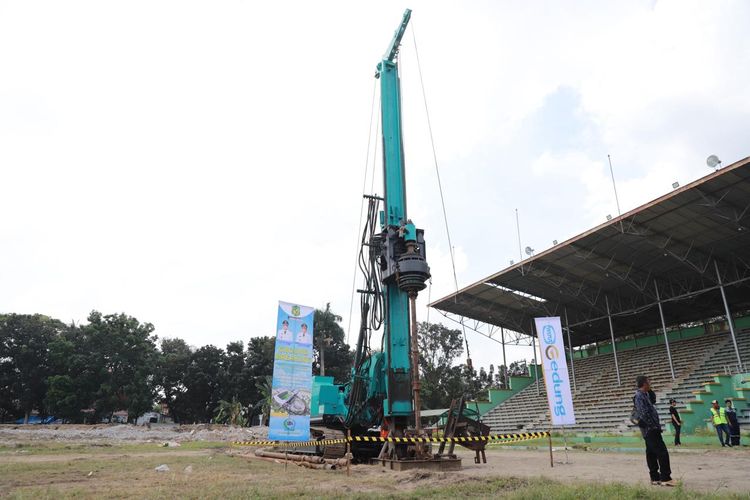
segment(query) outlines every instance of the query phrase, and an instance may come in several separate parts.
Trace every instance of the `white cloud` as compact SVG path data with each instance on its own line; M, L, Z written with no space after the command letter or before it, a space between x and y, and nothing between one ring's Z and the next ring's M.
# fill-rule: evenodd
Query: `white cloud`
M129 2L125 4L82 2L0 3L0 167L2 232L0 245L0 310L47 313L65 319L83 320L90 309L124 311L156 324L159 334L184 337L193 344L219 343L270 333L278 298L320 306L330 300L335 311L347 317L374 67L395 29L404 6L396 1L354 8L348 3L273 3ZM459 286L496 271L517 255L513 208L522 213L524 243L537 248L586 228L614 212L605 153L612 153L623 210L707 173L703 158L715 152L727 163L745 156L750 109L750 51L744 25L749 6L741 2L580 2L476 4L416 2L413 16L456 255ZM410 216L426 231L433 282L433 298L454 288L411 36L408 32L402 52L404 117ZM550 114L545 105L561 87L577 93L576 117L586 122L581 130L572 116ZM541 126L577 137L573 144L554 148L538 138ZM531 197L532 190L559 195L555 211ZM495 346L477 338L478 353L493 352Z

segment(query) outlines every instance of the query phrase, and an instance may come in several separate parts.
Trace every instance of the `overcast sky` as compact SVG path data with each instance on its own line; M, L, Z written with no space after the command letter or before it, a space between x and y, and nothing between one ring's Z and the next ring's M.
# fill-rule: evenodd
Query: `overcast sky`
M105 313L124 312L154 324L159 337L180 336L196 347L273 334L278 299L321 307L327 302L348 321L375 68L407 6L415 11L401 53L409 216L426 231L433 300L453 291L454 286L415 56L415 32L456 255L459 287L482 278L518 259L514 209L520 212L522 243L539 251L604 221L616 210L606 157L611 153L623 212L710 172L704 158L716 153L726 165L750 154L750 38L747 34L750 3L741 1L503 2L272 2L0 1L0 312L43 313L68 321L83 321L93 308ZM468 332L475 366L501 362L499 345ZM532 356L529 348L509 349L510 359ZM383 193L378 156L374 191Z

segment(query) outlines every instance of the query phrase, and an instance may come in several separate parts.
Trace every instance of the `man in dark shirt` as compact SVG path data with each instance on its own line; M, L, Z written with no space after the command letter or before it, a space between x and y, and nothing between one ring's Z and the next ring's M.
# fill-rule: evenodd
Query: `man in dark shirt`
M676 407L676 399L670 399L670 405L669 409L671 420L674 430L674 443L676 447L681 445L680 437L681 427L681 421L679 413Z
M646 445L646 458L652 485L674 486L675 482L671 479L671 471L668 451L662 437L661 424L657 410L648 394L651 390L649 378L644 375L639 375L636 379L637 389L633 398L634 408L634 414Z

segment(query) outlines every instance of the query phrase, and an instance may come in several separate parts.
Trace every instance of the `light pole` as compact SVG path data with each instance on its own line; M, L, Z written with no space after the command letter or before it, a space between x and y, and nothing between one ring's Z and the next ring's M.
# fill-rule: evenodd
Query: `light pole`
M613 169L610 155L608 153L608 157L609 167L610 171L612 180L614 193L618 212L618 216L622 215L621 214L620 206L619 201L614 174L613 173Z

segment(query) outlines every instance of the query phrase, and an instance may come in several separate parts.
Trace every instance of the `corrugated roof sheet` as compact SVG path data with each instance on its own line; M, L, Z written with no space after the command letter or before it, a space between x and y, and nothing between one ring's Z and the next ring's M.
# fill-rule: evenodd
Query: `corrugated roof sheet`
M663 303L666 323L670 325L724 315L716 270L718 266L733 312L750 310L750 156L713 173L501 271L431 304L439 310L526 334L533 334L530 327L534 316L562 316L567 309L574 346L609 338L607 302L613 318L615 337L655 329L661 326L657 305L656 286Z

